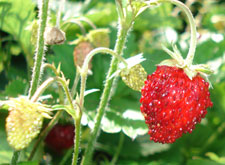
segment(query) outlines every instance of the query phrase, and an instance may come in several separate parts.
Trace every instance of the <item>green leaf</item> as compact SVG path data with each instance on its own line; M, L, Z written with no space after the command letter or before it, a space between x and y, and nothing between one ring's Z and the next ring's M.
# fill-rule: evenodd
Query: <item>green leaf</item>
M75 118L76 114L75 115L75 110L71 109L69 106L65 105L56 105L52 106L52 109L55 110L64 110L70 115L74 118Z
M106 132L109 133L116 133L121 131L121 130L128 136L134 140L137 136L146 134L148 130L147 126L145 123L144 118L141 113L139 109L132 109L137 107L137 103L134 102L134 100L124 99L113 99L115 100L113 101L118 103L116 104L112 102L112 106L107 109L102 121L101 129ZM85 114L82 120L82 122L84 125L88 124L90 128L93 128L94 122L95 112L93 111L85 111Z
M19 95L24 95L26 91L26 90L28 87L28 82L25 80L19 79L19 78L10 82L9 83L6 87L4 92L5 94L6 95L10 97L17 97Z
M207 11L204 16L202 22L203 27L209 29L211 31L219 32L218 31L224 32L224 28L225 26L224 22L225 14L224 7L225 7L224 3L219 4L215 3L212 2L209 6L209 4L204 7Z
M147 156L152 155L156 153L159 153L163 151L167 151L170 147L170 145L168 144L164 144L156 143L152 141L149 140L149 136L147 135L148 136L139 137L138 140L140 143L139 142L141 149L141 155L146 157Z
M162 165L162 162L152 161L145 160L139 159L141 160L135 160L137 161L128 159L126 160L118 160L118 162L116 163L123 165L121 164L126 165Z
M4 15L1 17L0 24L0 29L9 33L20 43L26 56L31 56L26 58L32 60L32 50L32 46L30 42L30 31L26 30L26 28L29 24L35 17L35 13L34 10L35 6L32 2L31 0L5 0L1 0L0 7L0 13ZM26 61L31 65L32 61Z
M193 61L199 64L205 63L211 60L213 60L219 57L222 57L224 53L224 49L225 41L224 39L219 42L217 42L214 40L213 40L212 36L211 37L204 41L198 44L196 51L195 57ZM212 35L211 33L209 33L207 34L202 35L207 37L207 35ZM225 38L224 34L223 37L224 38Z
M5 128L5 119L7 115L8 114L1 111L0 114L0 119L1 117L0 124L0 141L1 139L0 146L0 164L7 163L9 163L11 160L13 154L13 150L9 145L6 139L7 138Z
M156 8L151 8L145 11L138 17L137 18L134 25L134 29L142 32L147 29L153 29L163 27L168 27L166 26L177 28L181 28L182 26L181 19L171 16L171 15L173 8L172 4L168 3L165 3Z
M63 44L65 45L59 45L51 47L53 48L54 55L47 55L47 59L48 63L53 63L57 66L58 66L60 62L61 65L61 70L64 74L66 78L66 79L70 79L70 82L74 82L73 81L75 74L75 69L73 57L73 50L74 46Z
M208 152L207 154L206 152L206 156L207 156L212 160L218 163L222 163L225 164L225 157L219 157L219 156L212 152Z
M39 165L39 162L33 161L30 161L26 162L19 162L18 165Z
M153 155L167 151L171 148L169 144L163 144L155 143L149 139L149 135L145 135L143 136L138 137L134 140L127 136L124 137L124 140L120 154L120 159L121 159L125 158L133 161L141 158L145 161L150 161L143 158L146 158L152 155ZM100 137L96 146L98 150L101 150L106 151L111 154L113 155L117 150L117 149L121 134L112 134L102 133ZM153 159L150 160L153 161Z
M223 165L220 163L218 163L214 161L203 159L196 159L194 160L189 160L187 161L187 165Z
M93 93L98 92L99 92L99 89L88 89L90 90L86 90L84 93L84 96L86 96Z
M103 3L99 2L93 9L89 10L87 14L85 16L89 19L94 22L94 24L100 27L103 27L109 25L112 21L116 21L117 19L117 15L116 8L114 4L109 2L110 3ZM108 19L105 19L106 18Z

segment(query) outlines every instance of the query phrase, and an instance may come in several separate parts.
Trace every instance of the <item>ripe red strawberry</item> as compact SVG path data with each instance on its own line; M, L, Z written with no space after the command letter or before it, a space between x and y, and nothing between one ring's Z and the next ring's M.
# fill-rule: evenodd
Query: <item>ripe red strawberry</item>
M196 124L200 123L201 119L205 117L208 107L212 107L213 104L210 99L209 87L209 83L207 82L198 74L191 79L187 76L184 70L176 67L166 66L158 66L155 72L151 75L149 75L142 90L142 96L140 100L141 104L141 111L145 117L145 121L149 128L150 139L156 142L165 143L172 143L182 136L183 133L192 132Z
M72 125L66 125L56 124L48 134L45 140L45 142L47 145L48 146L55 151L59 152L65 149L68 149L73 146L74 142L74 126Z

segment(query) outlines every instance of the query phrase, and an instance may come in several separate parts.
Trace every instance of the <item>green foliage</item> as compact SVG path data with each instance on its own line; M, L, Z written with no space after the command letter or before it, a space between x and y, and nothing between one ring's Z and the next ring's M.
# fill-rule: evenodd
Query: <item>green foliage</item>
M24 95L26 90L28 86L27 82L26 81L26 80L25 80L18 79L14 80L8 84L5 88L5 95L11 97L17 97L19 95Z
M146 10L141 16L137 18L134 25L134 29L139 31L143 31L147 29L153 29L165 27L171 27L179 29L182 27L181 20L180 20L175 17L171 16L171 15L173 8L172 4L168 4L163 4L159 7Z
M6 117L7 113L3 112L2 111L0 108L0 118L1 116L0 125L0 140L1 138L0 147L0 164L7 163L9 163L11 159L13 152L13 150L9 145L6 139L6 132L4 126L5 128L5 120L1 120L4 119Z
M32 62L32 47L30 41L30 31L26 29L30 22L35 18L35 14L34 9L35 5L29 0L23 1L25 0L16 0L18 1L10 0L1 0L0 3L0 8L1 18L0 27L3 31L7 32L13 36L13 38L19 42L22 49L27 59L27 61L30 65L28 66L31 66Z
M108 105L101 124L101 132L98 140L96 144L95 159L94 157L95 164L108 164L117 152L121 134L124 136L124 141L116 164L143 165L156 165L167 164L176 165L180 164L195 165L215 165L224 164L225 150L225 122L224 118L225 114L225 57L224 53L225 47L224 23L225 13L223 1L196 1L189 6L195 15L196 22L199 22L198 29L199 36L198 43L194 60L194 64L204 63L209 65L216 71L209 78L213 88L210 89L211 94L211 98L214 104L213 108L209 109L206 118L195 129L193 133L185 135L173 144L161 144L155 143L149 140L148 130L143 117L140 111L140 93L129 89L118 77L116 82L117 86ZM29 86L31 66L33 65L34 46L30 43L32 21L36 20L37 11L35 11L37 5L36 1L28 0L0 0L0 97L2 101L10 97L17 97L20 95L26 95ZM170 58L161 48L161 43L170 48L172 40L176 44L181 52L183 57L186 57L189 45L189 31L186 22L186 18L176 7L166 2L165 4L145 10L136 20L126 42L126 47L123 52L125 59L142 52L146 59L142 64L149 75L154 71L157 64L166 59ZM61 70L70 82L69 86L72 88L74 78L77 71L74 65L73 56L73 51L76 45L69 45L70 41L77 39L79 35L83 35L79 27L69 23L63 26L63 22L70 18L78 19L84 17L89 19L98 28L106 28L110 29L110 48L114 47L117 37L117 22L118 16L114 0L94 0L89 4L85 6L82 1L72 1L66 1L65 9L62 14L61 25L66 34L67 40L64 45L49 46L46 55L46 63L53 63L57 66L61 63ZM97 109L104 86L104 82L109 66L111 58L109 55L100 55L95 56L92 60L92 75L88 75L86 90L93 89L101 90L85 96L84 111L82 120L81 155L82 155L88 139L90 132L93 128ZM40 162L49 163L41 158L51 155L52 161L57 163L65 157L66 153L62 152L61 155L57 155L45 147L43 142L32 162L25 162L33 146L33 143L24 153L19 164L24 165L33 165L40 164ZM6 140L5 125L5 120L7 116L7 111L0 109L0 164L9 164L13 151L9 146ZM58 102L58 90L55 83L43 94L49 94L54 97L43 101L52 106L53 110L66 110L70 115L74 116L75 112ZM56 0L52 3L50 12L51 16L49 23L54 26L56 19L56 14L59 2ZM72 120L68 114L64 114L59 122L67 122ZM84 27L87 33L93 28L84 21L80 21ZM50 76L54 75L49 70L43 73L43 81ZM76 91L79 93L79 83ZM68 164L71 161L64 161Z

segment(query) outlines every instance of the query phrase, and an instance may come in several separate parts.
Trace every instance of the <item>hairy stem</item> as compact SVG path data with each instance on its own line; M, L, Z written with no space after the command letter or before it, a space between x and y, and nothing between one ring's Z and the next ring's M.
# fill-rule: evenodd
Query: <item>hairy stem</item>
M19 158L20 152L21 151L14 151L13 154L10 165L17 165L17 162Z
M65 79L60 77L56 77L57 82L60 83L60 84L63 88L66 96L70 105L71 109L75 109L74 110L76 109L73 104L73 100L70 92L68 86L68 84Z
M70 157L73 151L73 148L72 148L68 150L64 155L62 159L59 164L60 165L65 165L65 164Z
M41 133L38 138L34 145L33 149L32 150L28 159L28 161L31 161L41 141L42 142L44 140L50 130L51 130L58 120L60 118L62 111L58 111L51 120Z
M64 6L65 0L61 0L59 4L57 16L56 23L56 27L60 28L60 23L62 10L64 10Z
M92 157L93 149L94 145L96 141L97 137L100 127L101 121L105 111L105 109L110 98L111 87L112 87L113 82L113 78L109 79L111 76L117 69L119 61L118 60L116 57L113 57L111 63L110 68L107 75L106 80L106 84L105 82L104 88L99 106L97 110L96 122L92 133L90 138L83 158L82 163L84 165L90 164L90 161ZM127 33L129 29L119 27L118 36L118 38L114 50L116 54L120 56L122 53L125 43L127 35Z
M72 100L72 97L70 93L68 88L67 83L64 78L56 77L54 78L50 78L48 79L43 83L42 84L35 93L33 97L31 99L32 101L36 101L41 94L45 91L45 89L55 81L57 81L63 88L68 100L71 107L71 108L75 110ZM35 144L33 149L28 159L28 160L32 160L33 157L37 148L38 148L40 142L45 138L47 134L51 129L57 121L59 118L61 114L61 111L58 111L51 121L49 123L47 127L43 130ZM53 69L54 71L54 66Z
M121 151L124 141L124 135L122 131L120 134L120 136L119 143L116 151L112 159L111 164L111 165L115 165L117 160L118 160L119 155Z
M76 70L76 74L73 85L71 93L73 99L76 94L77 90L77 86L79 82L80 78L80 74L77 68Z
M100 53L104 53L109 54L113 56L113 58L117 59L122 62L123 62L126 67L127 65L127 64L125 60L118 54L114 51L110 49L106 48L105 48L99 47L101 48L97 48L93 50L89 53L85 59L81 72L81 80L80 97L80 102L81 110L83 109L84 95L86 85L86 81L88 72L88 66L89 62L93 57L95 55ZM113 72L114 73L116 70ZM112 75L111 73L110 76ZM118 64L118 61L117 62Z
M116 58L118 58L126 64L125 60L117 54L112 50L107 48L96 48L89 53L85 59L83 66L80 73L81 77L80 95L80 102L78 103L80 107L80 112L77 116L79 117L75 119L75 125L76 127L75 134L74 149L73 164L74 165L77 163L79 148L80 130L80 123L82 115L84 100L84 94L86 86L86 82L88 71L88 66L89 62L93 57L95 55L101 53L105 53L110 54Z
M201 153L204 153L209 146L214 142L215 142L215 141L218 137L225 129L225 122L223 122L217 129L208 139L205 144L201 149Z
M93 29L96 29L97 28L94 23L90 20L84 17L80 18L77 19L80 21L81 21L85 22L90 25Z
M42 4L40 6L39 17L40 25L39 23L38 34L36 50L34 66L32 76L32 78L29 91L29 98L33 97L32 96L35 92L38 87L41 77L43 61L44 60L45 42L44 36L45 28L47 23L49 0L41 0Z
M48 13L48 6L49 0L44 0L40 1L42 2L40 6L39 17L40 24L38 30L38 34L36 50L35 59L33 70L33 72L30 87L28 96L30 99L35 92L39 84L41 71L41 67L43 62L44 54L44 33L47 21ZM14 151L12 159L11 164L17 164L18 158L19 160L20 151Z
M177 0L157 0L157 2L169 2L174 4L181 8L184 13L185 13L188 18L189 24L190 24L191 36L190 45L187 57L186 58L186 62L187 66L190 66L192 63L194 58L197 42L197 34L196 25L192 14L189 8L183 3Z
M79 27L82 34L83 35L85 36L86 35L86 31L83 25L80 20L76 19L74 19L66 21L61 25L64 26L64 30L66 31L66 29L71 25L67 23L72 23L77 25Z
M74 122L75 126L75 131L74 146L74 151L73 156L72 165L76 165L77 163L78 158L79 154L79 149L80 139L81 123L81 116L82 116L80 112L80 114L75 120L75 124Z
M48 79L44 81L41 85L36 91L33 96L32 95L31 101L36 102L41 95L46 89L46 87L47 89L49 85L50 86L56 79L51 77L51 78Z

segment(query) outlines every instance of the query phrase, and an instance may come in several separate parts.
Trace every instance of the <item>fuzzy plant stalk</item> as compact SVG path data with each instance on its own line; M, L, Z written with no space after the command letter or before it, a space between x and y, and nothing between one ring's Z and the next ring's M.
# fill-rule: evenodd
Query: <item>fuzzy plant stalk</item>
M74 119L75 131L74 146L74 150L72 162L72 165L76 165L77 163L78 158L79 154L80 137L81 135L80 136L81 128L81 118L82 116L81 109L78 110L81 111L77 113L77 117Z
M40 22L38 30L37 46L36 47L35 59L32 76L29 92L28 96L29 96L30 99L35 92L38 86L40 79L41 72L44 55L44 33L47 21L48 13L49 0L41 0L41 2L39 12L39 20ZM21 151L14 151L13 156L11 162L12 165L17 164L19 158L20 152Z
M45 51L45 40L44 35L45 29L47 22L48 16L49 0L40 0L41 3L39 5L39 20L38 35L37 40L36 51L34 61L35 59L34 64L32 76L29 92L29 97L30 99L35 92L39 85L40 79L41 79L41 75L43 68L44 55Z
M72 164L75 165L77 162L79 151L80 132L81 126L81 120L83 108L84 100L84 94L86 86L86 81L88 73L88 66L90 61L93 57L93 56L98 54L101 53L109 54L116 58L120 59L118 60L124 63L124 65L127 65L125 60L120 56L113 51L113 50L107 48L103 48L101 47L93 50L89 53L85 59L83 66L80 72L81 80L80 92L79 103L78 101L80 111L77 114L75 120L75 131L74 148L74 152Z
M60 28L60 26L61 14L64 9L65 0L61 0L59 4L57 16L56 23L56 27Z
M107 104L110 98L111 89L113 84L113 78L110 79L111 75L117 70L119 61L116 57L113 57L111 62L110 66L106 79L104 86L104 89L101 98L99 106L97 110L97 114L95 122L94 128L89 139L87 147L85 151L84 156L82 162L83 165L87 165L90 164L94 147L98 134L103 115L104 115ZM126 41L128 30L129 32L129 28L125 28L120 24L121 22L119 21L119 27L116 44L114 49L115 53L119 55L120 56L122 55L123 49Z
M33 156L34 156L37 149L40 144L44 139L47 135L48 133L53 127L57 122L61 115L62 111L58 111L51 120L48 124L43 130L40 134L36 142L35 143L33 148L28 159L28 161L32 160ZM38 89L36 91L32 98L39 97L41 91L42 93L43 89L50 85L51 85L52 82L51 82L50 81L54 78L50 78L43 82L42 84ZM45 63L43 68L46 69L46 68L50 68L58 78L60 76L59 69L60 69L60 65L59 65L57 70L54 65L46 63ZM60 104L64 104L64 95L62 87L61 88L60 83L58 89L59 98L59 102ZM49 85L46 85L48 86L43 85L45 83ZM48 84L47 81L51 83ZM44 88L41 87L44 86ZM55 81L54 79L53 82Z
M11 161L10 165L17 165L18 160L20 155L20 151L14 151Z
M186 5L181 2L177 0L157 0L155 1L160 3L167 2L168 2L173 4L179 7L186 15L188 19L189 25L190 23L191 38L190 42L190 46L187 56L186 61L186 65L189 66L192 64L194 58L197 42L197 37L196 24L195 24L193 16L190 10Z

